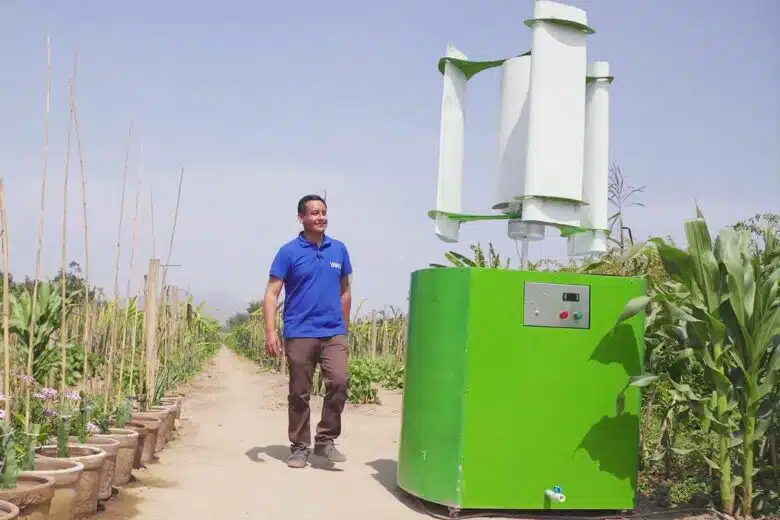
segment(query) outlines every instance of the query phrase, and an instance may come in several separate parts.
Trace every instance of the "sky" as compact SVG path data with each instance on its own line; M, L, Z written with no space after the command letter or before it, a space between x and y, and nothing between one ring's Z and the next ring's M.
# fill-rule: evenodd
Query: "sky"
M52 276L61 265L66 162L68 174L65 256L84 265L85 251L82 174L74 131L68 163L69 82L79 51L75 93L87 195L89 280L113 294L126 148L130 142L119 256L119 292L135 291L152 255L171 264L167 281L204 298L223 315L240 310L249 300L262 298L270 263L278 247L297 235L296 202L303 194L328 192L329 234L347 243L354 268L354 306L366 310L392 305L405 309L410 273L442 259L449 248L467 253L470 242L491 242L517 264L517 252L501 222L464 224L459 244L440 243L426 214L435 204L442 80L436 65L450 41L472 59L503 59L529 50L531 34L522 21L531 17L533 1L495 2L431 0L288 2L145 0L125 3L84 0L77 2L6 0L0 4L0 115L0 175L5 183L11 273L18 278L35 273L44 156L47 37L51 38L53 69L41 272ZM698 202L713 231L758 212L778 211L780 200L780 1L744 0L740 3L704 0L568 0L585 10L596 33L588 39L588 61L608 61L616 78L611 91L611 160L622 168L627 184L646 187L625 214L636 238L670 235L681 241L684 220L693 216ZM464 211L488 212L496 184L499 71L494 68L468 83ZM531 259L565 257L565 241L554 237L530 246ZM180 207L170 259L168 255L181 168L184 172Z

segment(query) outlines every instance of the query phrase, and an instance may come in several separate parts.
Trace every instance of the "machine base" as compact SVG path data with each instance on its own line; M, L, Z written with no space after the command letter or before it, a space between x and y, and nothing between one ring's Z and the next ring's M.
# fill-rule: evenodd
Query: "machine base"
M414 509L433 518L461 520L484 518L511 518L519 520L607 520L613 518L617 520L624 520L635 516L641 518L633 509L617 510L570 510L562 511L549 509L539 510L491 509L467 509L430 502L400 487L397 488L414 502Z
M541 272L476 268L443 268L418 270L412 274L397 484L420 499L457 510L552 511L618 511L636 508L641 397L639 388L628 387L629 377L643 373L644 341L644 317L640 314L617 325L618 318L627 302L646 293L643 279L562 272Z

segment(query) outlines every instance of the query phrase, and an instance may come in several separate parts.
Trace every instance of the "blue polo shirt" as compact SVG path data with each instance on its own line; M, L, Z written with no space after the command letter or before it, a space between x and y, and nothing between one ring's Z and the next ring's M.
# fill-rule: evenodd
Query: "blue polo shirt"
M270 275L284 281L285 296L283 334L285 338L324 338L347 333L343 318L341 303L341 278L352 274L352 268L347 248L343 243L326 235L321 246L311 243L300 233L297 238L283 245L275 256L270 269Z

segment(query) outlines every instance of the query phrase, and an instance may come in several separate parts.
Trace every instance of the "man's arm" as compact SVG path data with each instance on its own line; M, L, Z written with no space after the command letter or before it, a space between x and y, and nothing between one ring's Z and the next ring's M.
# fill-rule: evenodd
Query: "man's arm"
M283 281L275 276L271 275L266 288L263 303L266 338L276 333L276 318L279 296L283 286Z
M263 302L263 306L266 338L278 339L276 325L276 316L278 305L279 296L283 287L284 281L289 272L290 266L288 256L284 249L280 249L275 256L269 271L269 280L265 292Z
M348 250L345 245L343 252L341 279L341 302L343 318L347 331L349 331L351 304L351 285L353 268L352 268L350 256Z
M343 318L347 331L349 330L351 306L351 275L341 277L341 302Z

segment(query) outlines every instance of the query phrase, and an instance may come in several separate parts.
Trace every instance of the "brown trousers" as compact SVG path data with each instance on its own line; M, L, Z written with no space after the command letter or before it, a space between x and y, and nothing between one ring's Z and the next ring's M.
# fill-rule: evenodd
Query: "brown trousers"
M315 444L320 444L337 438L341 432L341 417L347 398L348 376L348 347L347 336L340 335L329 338L293 338L285 340L285 350L289 367L288 413L288 434L292 449L309 449L311 442L310 417L310 408L309 404L315 367L319 363L325 383L325 394L321 419L316 429Z

